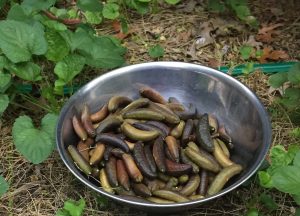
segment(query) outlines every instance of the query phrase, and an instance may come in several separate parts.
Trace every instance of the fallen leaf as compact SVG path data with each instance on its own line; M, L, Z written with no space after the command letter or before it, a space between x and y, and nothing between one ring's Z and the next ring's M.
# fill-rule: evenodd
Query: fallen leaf
M213 58L208 58L208 66L213 67L211 68L216 68L216 69L220 67L221 66L221 62L217 59Z
M259 63L263 63L267 62L267 59L274 60L280 60L280 59L284 60L289 58L289 56L285 51L281 50L273 50L269 47L265 47L263 50L263 54L257 59L261 62Z
M282 23L279 23L275 24L271 24L269 25L263 24L261 30L260 28L256 37L257 40L262 42L269 43L273 41L274 40L273 36L280 34L280 31L274 29L284 25Z
M116 33L114 36L119 39L121 40L129 36L132 32L132 30L130 30L126 33L123 33L122 30L120 21L116 20L114 20L112 24L113 28Z
M182 43L188 42L191 36L191 30L187 30L189 31L180 32L177 37L177 42L184 42Z
M199 28L200 29L200 33L197 38L195 42L196 49L197 48L201 48L206 46L214 42L214 38L211 35L211 31L214 30L214 29L209 21L202 23Z

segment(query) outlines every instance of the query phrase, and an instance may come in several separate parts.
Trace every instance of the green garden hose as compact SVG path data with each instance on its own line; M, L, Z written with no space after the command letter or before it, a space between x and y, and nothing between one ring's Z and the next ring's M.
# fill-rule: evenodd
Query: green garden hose
M280 72L286 72L297 62L280 62L278 63L254 64L253 67L253 71L257 70L261 70L263 73L270 74ZM220 66L219 70L225 73L229 73L233 76L243 75L243 69L247 67L245 64L234 67L231 71L229 67L225 66ZM22 84L24 85L19 85L17 86L17 90L22 93L30 93L34 90L31 84ZM63 90L64 94L64 95L68 95L72 94L80 88L82 86L76 85L75 85L71 87L65 86Z

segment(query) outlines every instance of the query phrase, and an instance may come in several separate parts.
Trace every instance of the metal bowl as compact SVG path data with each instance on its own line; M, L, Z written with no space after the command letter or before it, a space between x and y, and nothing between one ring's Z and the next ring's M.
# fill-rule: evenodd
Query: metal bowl
M220 197L236 188L252 176L263 162L271 143L271 127L267 112L255 94L240 82L226 74L207 67L193 64L177 62L153 62L129 66L114 70L99 77L91 81L75 93L64 106L60 114L56 132L56 140L58 150L63 161L70 171L82 182L93 190L117 202L146 211L169 212L173 212L192 208ZM232 137L235 147L232 153L232 160L240 164L244 167L244 171L226 184L225 189L214 195L201 200L172 204L159 204L145 203L137 201L131 201L106 192L90 180L76 168L66 149L67 145L74 145L79 141L72 128L71 119L73 115L81 110L84 103L88 104L92 112L97 111L112 95L124 95L134 98L138 98L138 92L134 84L136 83L143 83L152 87L162 93L165 98L173 96L177 98L184 103L195 103L200 113L208 112L216 115L221 124L225 124L228 132Z

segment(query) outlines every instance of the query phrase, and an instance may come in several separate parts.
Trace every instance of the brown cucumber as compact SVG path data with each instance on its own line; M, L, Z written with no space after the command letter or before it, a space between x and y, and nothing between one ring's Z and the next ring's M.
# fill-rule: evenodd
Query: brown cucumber
M80 169L83 172L87 175L91 175L92 169L88 162L86 161L78 151L73 145L69 145L68 147L68 151L71 156L73 160Z
M198 174L196 174L192 175L189 179L189 180L185 186L184 186L180 192L182 194L186 196L188 196L192 194L196 191L199 186L200 182L200 178Z
M180 194L180 193L169 190L156 190L158 191L153 191L153 195L158 197L161 198L169 200L176 202L186 202L191 201L188 198Z
M129 176L126 170L126 168L123 161L121 160L117 160L117 179L119 183L125 190L129 191L130 189L130 185Z
M167 107L161 104L150 102L148 108L158 112L162 114L165 118L164 121L171 124L178 124L180 121L179 117L171 110Z
M208 195L213 195L217 193L222 190L224 186L228 181L230 179L235 175L239 174L242 171L243 167L237 164L233 164L233 165L227 167L221 170L215 177L213 181L210 185L207 192Z
M182 164L176 163L168 159L166 159L166 170L169 175L174 176L180 176L184 174L189 174L192 170L192 166L188 164Z
M213 152L214 148L213 140L212 139L210 134L210 130L208 120L208 114L206 113L202 115L201 119L200 119L196 128L196 136L197 140L202 148L207 151L209 152Z
M96 142L100 142L105 144L108 145L115 146L113 147L119 148L126 152L126 153L129 152L129 148L127 144L121 139L116 135L112 134L104 133L100 133L102 134L97 134L96 138L95 139Z
M197 152L192 149L193 148L187 147L186 147L184 151L187 156L195 163L200 167L208 170L214 172L219 172L221 168L217 161L207 153L201 152Z
M126 105L132 102L133 101L129 98L125 96L115 96L111 97L108 103L108 109L110 113L114 112L123 105Z
M188 119L185 124L182 134L181 139L181 145L185 146L189 141L189 138L193 131L194 127L193 121L192 119Z
M181 147L180 154L181 162L186 164L190 164L192 167L193 173L199 173L199 166L189 159L185 154L183 149Z
M159 92L152 88L148 86L144 85L139 88L139 92L142 96L147 98L154 102L157 102L162 104L166 104L167 102L164 98Z
M204 169L203 168L200 172L200 180L201 178L200 184L198 190L198 194L204 196L206 195L208 187L208 172Z
M197 114L197 110L194 104L190 103L187 109L184 110L186 111L175 111L176 115L179 116L180 119L183 120L193 119L195 118Z
M108 113L109 113L108 110L107 104L106 104L104 105L103 105L101 109L95 113L91 114L90 117L91 121L94 122L99 122L103 120L107 117Z
M234 146L232 142L232 139L228 134L226 130L224 125L221 125L219 128L218 132L219 134L219 138L226 143L229 148L232 149L234 148Z
M115 194L114 193L114 191L108 180L107 175L104 168L103 167L100 171L99 177L101 186L103 190L109 193Z
M116 187L120 184L118 184L117 175L117 169L116 158L112 156L111 156L107 162L105 166L105 170L107 175L108 180L111 186Z
M153 145L153 149L152 151L155 162L159 171L164 173L166 170L165 158L164 151L164 146L163 139L160 137L158 137L155 141Z
M88 136L86 131L81 122L81 120L80 122L76 115L75 114L72 118L72 124L75 132L81 140L85 141L86 140Z
M157 173L157 169L156 165L152 152L151 145L148 144L144 146L144 152L145 156L150 168L153 173Z
M152 194L150 190L149 190L147 186L142 183L133 183L132 186L135 193L137 195L144 197L148 197L152 196Z
M214 145L214 149L213 154L215 158L219 163L222 167L227 167L233 164L233 163L225 154L219 144L217 140L215 138L213 141Z
M171 131L170 135L171 135L177 139L181 137L185 126L185 121L181 120Z
M127 172L130 177L131 178L136 182L141 182L143 180L143 176L141 172L138 168L133 158L130 154L125 153L125 154L122 155L122 159L126 168Z
M152 172L152 171L144 153L143 143L141 142L137 142L134 147L133 152L133 156L137 165L139 169L146 177L151 178L156 178L156 176L157 176L155 172Z
M179 163L180 159L179 146L176 139L172 136L167 136L165 139L165 141L167 145L167 147L172 157L173 159L174 157L175 162Z
M96 133L98 134L110 131L113 129L114 129L120 126L122 122L117 116L113 115L108 115L110 116L107 116L104 120L99 123L97 128L96 129Z
M87 104L84 104L83 109L81 115L81 121L83 126L90 137L94 137L96 134L95 130L90 117L90 112L89 108Z
M100 162L103 158L105 149L105 145L101 143L96 143L93 153L91 156L89 161L90 165L94 165Z
M123 118L126 119L130 119L147 120L156 120L160 121L165 119L165 116L158 112L150 109L148 108L140 108L138 109L132 110L127 112L123 114Z

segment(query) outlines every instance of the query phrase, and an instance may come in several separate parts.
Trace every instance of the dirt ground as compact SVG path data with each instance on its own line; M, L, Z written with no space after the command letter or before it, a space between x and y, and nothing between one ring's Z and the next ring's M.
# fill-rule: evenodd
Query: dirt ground
M239 47L248 42L250 36L256 37L258 30L250 28L234 18L227 15L223 16L206 12L201 1L195 1L189 0L175 7L166 7L158 13L141 17L128 12L130 34L122 43L129 49L126 58L128 64L152 61L147 52L148 47L159 43L165 50L165 55L160 60L180 61L197 63L213 67L220 65L228 65L232 66L245 63L239 52ZM146 213L110 202L105 204L102 198L78 181L66 168L56 150L50 158L41 164L35 165L28 162L15 150L12 139L11 130L14 119L11 117L21 113L11 112L4 119L0 128L0 168L10 185L9 191L0 199L0 215L45 216L55 215L56 210L63 206L64 201L71 198L77 200L83 197L86 201L87 206L84 215L147 215ZM261 24L270 25L281 24L272 35L272 40L257 44L260 50L268 47L274 50L282 50L289 55L283 61L294 61L300 59L300 21L299 16L300 4L295 1L293 6L273 0L266 1L251 1L251 9ZM241 187L217 200L179 214L177 215L244 215L259 194L265 192L273 197L279 208L271 213L265 212L265 215L287 216L295 214L295 204L289 196L272 190L267 191L258 186L254 179L250 184ZM267 76L258 71L252 74L236 77L255 92L269 111L272 120L273 134L273 144L282 144L286 146L297 141L288 134L293 127L287 115L273 115L274 106L273 104L275 92L270 91ZM204 47L199 46L199 36L208 31L213 35L211 43ZM99 34L115 33L110 24L97 26ZM90 71L84 78L88 81L100 74ZM204 31L203 24L213 26ZM255 208L264 210L259 204Z

